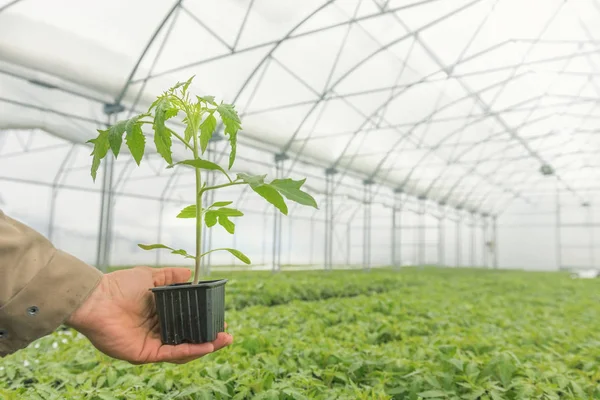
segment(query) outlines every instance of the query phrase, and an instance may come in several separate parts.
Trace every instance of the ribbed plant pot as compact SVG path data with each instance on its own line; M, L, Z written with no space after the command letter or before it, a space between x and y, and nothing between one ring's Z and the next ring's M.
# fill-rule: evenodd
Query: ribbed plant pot
M219 333L224 331L225 298L225 289L226 279L203 281L197 284L183 283L157 287L151 289L154 294L160 327L162 344L175 345L186 343L202 343L214 341Z

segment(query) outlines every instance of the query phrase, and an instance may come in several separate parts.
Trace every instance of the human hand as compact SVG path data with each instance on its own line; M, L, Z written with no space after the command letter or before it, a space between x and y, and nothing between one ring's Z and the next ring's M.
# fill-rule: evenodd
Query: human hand
M137 364L167 362L182 364L194 360L231 344L232 336L226 333L219 333L216 341L200 344L163 345L160 339L159 323L155 307L154 296L149 289L153 287L185 282L191 277L191 270L184 268L161 268L137 267L132 269L113 272L104 275L100 283L80 308L75 311L65 323L85 335L97 349L111 357Z

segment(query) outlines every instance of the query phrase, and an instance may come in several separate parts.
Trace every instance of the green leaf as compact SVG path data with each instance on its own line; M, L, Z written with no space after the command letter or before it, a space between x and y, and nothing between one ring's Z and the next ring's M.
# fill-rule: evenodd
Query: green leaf
M213 114L211 114L200 124L200 141L201 149L202 153L204 153L212 136L217 125L217 121Z
M210 170L217 170L223 173L229 178L229 177L225 170L217 164L207 160L199 159L194 159L190 160L185 160L177 163L174 165L182 164L190 166L201 169Z
M190 85L195 77L195 75L193 75L184 83L183 88L183 92L186 93Z
M128 120L118 121L115 125L108 127L109 135L108 139L112 151L116 159L118 157L122 144L122 136L125 131Z
M251 264L251 262L249 258L241 252L239 250L228 248L224 249L227 251L228 251L237 258L241 261L247 264Z
M97 171L100 165L101 161L107 154L110 147L108 139L109 131L107 130L98 130L99 135L94 139L89 140L88 143L94 144L93 150L91 154L93 157L91 172L94 182L97 176Z
M174 254L181 255L187 258L195 259L195 257L187 253L185 250L181 249L174 249L165 245L161 244L152 244L150 245L138 244L139 247L145 250L162 249L166 249L171 250L171 253Z
M237 175L237 178L242 180L246 183L258 194L281 211L286 216L288 212L287 206L282 196L275 188L264 182L265 175L257 175L253 176L242 173Z
M107 382L109 387L112 387L115 383L117 379L117 373L115 369L113 368L109 368L107 372Z
M153 125L154 133L155 131L154 140L157 151L167 162L169 165L172 164L172 156L171 145L172 147L171 133L165 124L167 120L177 115L178 109L173 106L170 100L166 97L162 97L156 104L156 107Z
M419 393L419 396L423 398L436 398L440 397L444 398L446 397L446 393L442 391L436 390L429 390L431 391L427 391Z
M142 131L141 124L139 121L140 116L128 120L125 128L126 132L126 143L132 155L138 166L139 166L145 150L145 137Z
M233 203L232 201L222 201L220 202L216 202L212 204L209 208L218 207L224 207L229 205Z
M235 224L231 221L229 219L226 215L219 214L218 219L219 224L228 232L231 234L234 234L235 228Z
M210 253L217 251L227 251L243 262L247 264L251 264L251 262L249 258L241 252L239 250L228 248L217 248L219 249L214 249L202 254L200 257L202 257Z
M229 169L231 169L234 163L236 155L237 132L241 129L241 122L237 113L233 105L227 104L222 103L217 106L217 110L219 113L225 127L224 131L225 135L228 135L231 149L229 160Z
M216 225L217 221L218 214L214 211L210 210L212 211L208 211L205 216L205 222L207 226L209 228L215 225Z
M239 217L245 215L240 211L236 209L223 207L216 210L214 211L221 215L229 217Z
M196 218L196 204L185 207L182 211L181 209L180 213L177 216L177 218Z
M184 139L186 143L189 143L194 134L193 124L188 121L190 120L184 120L184 123L187 123L186 127L184 131Z
M215 105L216 107L215 97L213 96L196 96L198 101L213 105Z
M304 183L305 183L306 179L300 180L293 180L289 178L285 179L275 179L269 184L276 189L284 196L288 199L303 205L310 206L318 209L317 203L313 197L300 189Z

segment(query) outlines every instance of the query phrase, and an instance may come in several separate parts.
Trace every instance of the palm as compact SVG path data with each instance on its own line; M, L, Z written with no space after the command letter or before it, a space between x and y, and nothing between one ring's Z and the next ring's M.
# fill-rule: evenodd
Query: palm
M176 346L163 345L160 339L158 320L156 313L153 294L148 290L153 287L188 281L191 273L188 269L176 268L154 269L138 267L134 269L114 272L106 275L100 285L81 309L77 311L71 319L75 321L71 325L88 337L94 346L104 353L114 358L125 360L138 364L163 361L178 363L184 363L203 356L230 344L231 336L221 332L214 342L201 344L184 344Z

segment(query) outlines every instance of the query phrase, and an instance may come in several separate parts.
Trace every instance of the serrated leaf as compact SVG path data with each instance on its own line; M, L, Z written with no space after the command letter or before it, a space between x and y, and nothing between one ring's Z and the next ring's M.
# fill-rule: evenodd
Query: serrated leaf
M97 171L100 165L101 161L108 153L110 147L108 139L109 131L107 130L98 130L99 135L94 139L89 140L88 143L93 143L94 147L91 154L93 157L91 172L94 182L97 176Z
M198 101L208 103L206 104L216 105L215 98L214 96L196 96Z
M300 189L304 183L305 183L306 179L300 180L293 180L289 178L285 179L275 179L269 184L276 189L284 196L288 199L303 205L310 206L318 209L317 203L313 197Z
M207 226L209 228L215 225L216 225L218 216L216 212L211 210L212 211L208 211L205 216L205 222Z
M127 120L123 120L116 123L108 128L109 135L108 138L111 149L116 159L118 157L122 144L122 138L123 134L126 130Z
M172 251L170 253L184 256L186 258L195 259L195 256L193 256L186 252L185 250L181 249L174 249L168 246L161 244L152 244L150 245L138 244L138 248L139 247L145 250L163 249L167 249Z
M223 173L229 178L229 177L225 170L217 164L207 160L199 159L193 159L191 160L186 160L176 163L175 165L181 164L191 166L195 168L203 169L208 170L217 170Z
M281 211L285 216L289 212L286 204L282 196L275 188L264 182L265 175L257 175L253 176L246 174L242 173L237 175L238 179L242 180L246 183L258 194Z
M504 400L504 397L498 392L494 390L490 391L490 396L492 400Z
M170 166L172 163L172 156L171 145L172 147L171 133L165 124L167 120L177 115L178 111L172 104L167 97L163 97L157 102L156 106L153 125L154 133L155 131L154 140L157 151L167 162Z
M236 157L237 139L237 133L241 128L241 122L237 113L233 105L227 104L222 103L217 106L217 110L219 113L225 127L224 131L225 135L229 136L229 140L231 149L229 160L229 169L231 169L234 163Z
M196 206L195 204L186 207L180 211L176 218L196 218Z
M184 131L184 139L186 143L189 143L192 138L194 134L194 132L193 125L187 121L185 120L183 121L187 123L185 130Z
M142 131L141 124L138 117L130 119L127 123L125 128L126 134L126 143L132 155L138 166L139 166L144 154L145 150L145 137Z
M201 149L202 153L204 153L212 136L217 125L217 121L213 114L210 114L200 125L200 141Z
M226 215L220 214L218 216L218 221L221 226L228 232L233 235L235 231L235 225Z
M184 83L183 88L183 92L186 93L190 85L195 77L195 75L193 75Z

